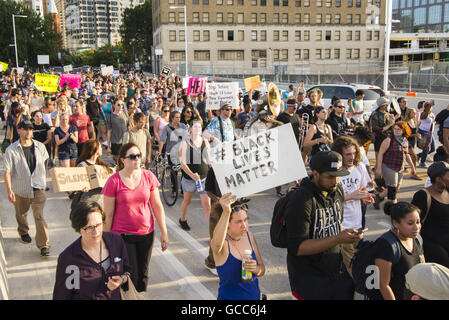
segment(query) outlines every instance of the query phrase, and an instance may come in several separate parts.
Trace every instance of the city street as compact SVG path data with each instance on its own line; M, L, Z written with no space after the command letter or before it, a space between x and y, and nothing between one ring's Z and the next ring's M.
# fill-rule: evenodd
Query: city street
M156 238L149 270L149 287L144 297L153 300L216 300L218 285L218 277L214 276L204 265L204 260L208 253L209 234L199 198L195 196L188 212L188 221L192 230L188 232L181 229L178 223L182 198L172 207L165 207L170 243L168 250L162 253L159 238L160 234L157 226ZM3 167L1 171L0 204L0 216L3 232L9 282L9 298L13 300L30 300L51 299L55 280L55 272L58 255L79 236L71 227L69 219L70 201L65 193L53 193L50 176L47 174L49 190L45 211L45 217L50 233L51 255L49 259L42 259L35 245L34 237L35 233L34 222L31 210L28 217L31 229L30 234L33 239L32 244L22 244L19 240L13 206L8 202L3 179ZM275 248L270 244L269 233L273 208L278 198L273 188L250 197L249 226L256 238L266 267L266 275L260 279L261 290L271 299L291 300L286 264L286 249ZM389 218L381 211L369 206L367 214L367 225L369 229L365 238L372 239L383 233L389 226ZM424 181L411 180L406 173L398 200L410 201L414 193L424 186ZM426 177L425 169L417 169L419 176ZM369 159L374 160L373 146L370 146Z

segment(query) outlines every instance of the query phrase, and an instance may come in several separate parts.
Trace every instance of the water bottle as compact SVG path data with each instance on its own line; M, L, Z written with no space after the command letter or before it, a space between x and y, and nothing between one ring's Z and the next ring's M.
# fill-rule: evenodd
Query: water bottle
M252 280L252 272L248 271L244 268L244 263L247 261L252 260L252 251L250 250L246 250L245 249L244 254L242 261L242 274L241 276L243 281L248 282Z
M201 180L197 180L195 184L196 184L196 188L198 193L202 192L203 190Z

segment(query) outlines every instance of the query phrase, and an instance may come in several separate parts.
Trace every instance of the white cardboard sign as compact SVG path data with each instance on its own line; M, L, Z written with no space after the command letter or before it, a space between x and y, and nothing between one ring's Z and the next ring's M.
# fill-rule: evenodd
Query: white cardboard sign
M209 158L212 164L220 190L222 194L231 193L239 198L244 197L273 188L277 186L301 179L307 176L307 172L300 154L291 124L288 124L240 139L231 142L227 142L219 145L209 151Z
M239 101L238 97L239 91L239 84L236 82L232 82L230 83L207 83L206 88L206 109L211 110L218 110L223 103L227 103L231 105L233 109L239 109Z
M113 66L107 66L109 67L105 67L101 68L102 77L103 76L108 76L113 75L114 70Z
M49 55L37 55L37 60L39 65L49 64Z
M63 67L64 73L67 73L72 71L73 70L73 66L71 65L67 65Z

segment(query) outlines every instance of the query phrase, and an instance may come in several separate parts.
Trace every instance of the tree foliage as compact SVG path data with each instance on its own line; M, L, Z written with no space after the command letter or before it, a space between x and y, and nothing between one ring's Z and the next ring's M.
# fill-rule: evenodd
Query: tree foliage
M128 51L128 56L132 62L133 53L138 60L143 61L149 56L151 55L151 47L153 42L152 19L152 7L151 0L146 0L144 4L131 8L125 9L122 20L122 24L120 28L120 33L122 40L123 49Z
M0 43L3 43L0 47L0 60L15 65L15 57L14 46L9 46L14 43L13 27L12 18L12 14L28 16L26 18L16 17L15 22L17 49L19 60L19 65L22 66L26 63L30 67L37 67L37 55L49 55L50 59L50 64L54 65L59 64L58 59L58 51L61 51L62 45L62 36L53 29L53 21L50 15L41 18L35 11L26 7L21 3L11 0L0 1L0 24L3 28L0 28Z

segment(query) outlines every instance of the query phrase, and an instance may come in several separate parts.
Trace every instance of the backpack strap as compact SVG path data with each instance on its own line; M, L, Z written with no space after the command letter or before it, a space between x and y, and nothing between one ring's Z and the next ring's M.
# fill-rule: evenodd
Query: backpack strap
M394 265L398 263L401 257L400 246L399 242L395 235L391 232L389 231L385 233L380 237L382 238L388 241L388 242L391 246L393 251L393 258L392 265Z
M430 210L431 202L431 196L429 192L426 188L422 189L425 191L427 198L427 204L426 211L425 215L424 215L422 220L421 222L423 225L428 216Z

